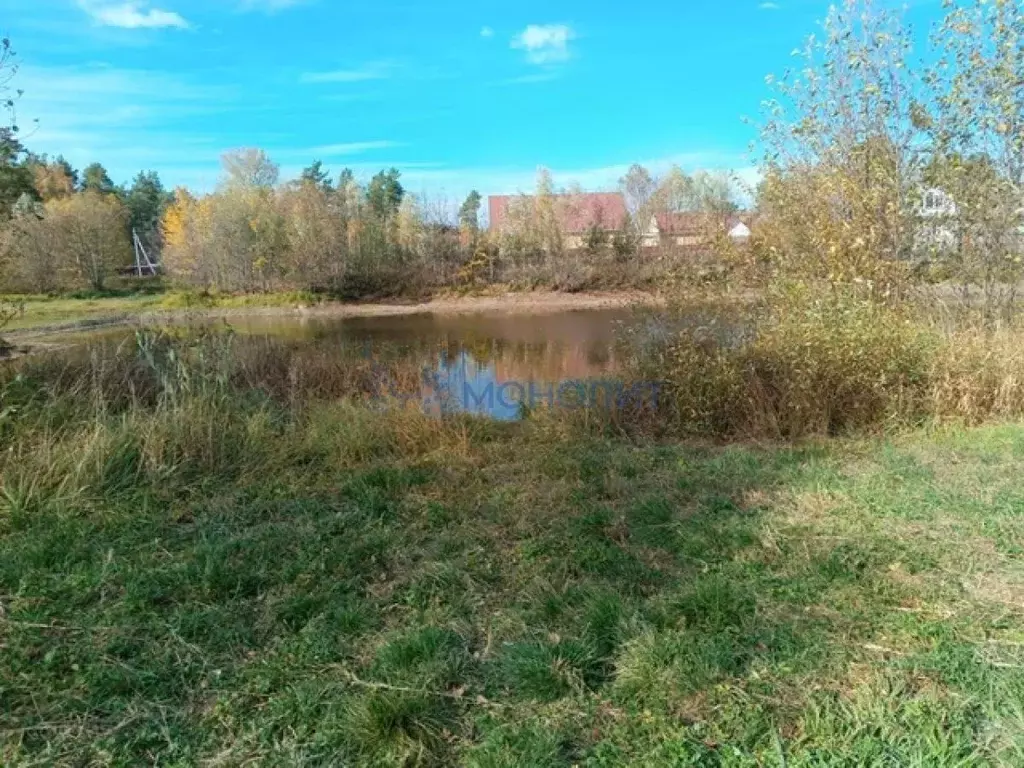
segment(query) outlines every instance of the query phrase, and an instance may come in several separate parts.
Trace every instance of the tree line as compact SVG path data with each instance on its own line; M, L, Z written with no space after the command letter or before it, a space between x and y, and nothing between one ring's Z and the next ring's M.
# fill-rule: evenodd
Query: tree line
M233 292L299 289L352 298L418 293L439 288L503 282L523 287L609 287L638 281L639 234L630 225L613 235L595 224L580 247L570 247L561 229L565 211L584 195L579 188L557 189L548 171L540 169L535 190L520 197L507 227L496 233L485 232L480 192L472 191L457 207L407 192L397 168L384 169L362 184L349 168L333 178L319 160L304 169L297 179L282 183L278 165L261 149L236 150L223 155L221 180L212 192L198 195L184 188L167 191L156 172L140 172L129 185L116 185L99 162L78 171L63 157L50 158L27 151L11 128L0 133L0 292L45 293L108 287L111 276L133 264L132 232L150 254L159 254L163 270L175 284L195 289ZM632 223L655 211L729 206L728 181L706 175L688 176L676 167L659 180L635 165L621 182L634 207ZM641 280L653 281L655 272L648 270Z
M162 241L161 221L171 198L155 171L140 171L129 185L115 185L101 163L93 163L80 172L61 156L51 158L27 150L12 127L0 128L0 265L4 291L44 293L77 288L104 289L111 274L132 263L131 232L137 233L145 248L158 252Z
M405 192L398 169L384 169L362 186L348 168L334 181L319 161L306 168L296 180L280 184L278 167L262 149L246 149L225 154L222 160L223 175L215 192L198 196L184 189L177 189L163 217L163 264L176 281L196 288L226 291L309 290L353 297L404 293L421 286L446 282L479 231L475 212L464 211L465 232L461 232L444 211L430 210L421 199Z
M231 291L305 289L350 298L424 292L439 288L501 283L527 288L543 286L559 288L612 287L639 280L640 242L630 225L613 232L596 220L578 244L567 241L563 229L569 208L587 204L583 191L577 188L557 189L547 169L538 170L536 189L515 199L511 216L499 231L487 231L482 220L482 195L473 189L458 207L407 192L397 169L385 169L363 184L346 168L335 181L318 161L306 168L296 180L280 184L278 168L264 150L250 149L225 154L221 181L214 193L198 196L179 188L163 219L164 267L178 281L194 287ZM670 204L665 192L675 190L677 205L699 206L713 195L711 176L688 177L677 168L658 181L640 166L633 167L622 184L641 174L653 185L645 205ZM716 199L721 206L726 195L723 190ZM655 273L649 269L643 279L652 280Z
M640 239L658 213L688 211L719 218L736 210L736 184L727 177L671 170L659 178L634 165L619 183L629 211L628 225L613 233L597 226L570 244L563 231L564 207L575 205L579 189L556 189L549 173L540 171L533 194L520 196L501 233L483 231L480 194L474 191L458 207L408 193L397 169L385 169L362 184L349 169L334 178L316 161L294 181L282 182L278 168L262 149L239 150L224 155L222 181L210 194L165 190L156 173L140 173L128 186L117 187L99 163L77 172L64 159L33 155L11 127L0 131L0 227L3 231L0 279L5 290L57 291L77 287L102 288L113 270L132 263L128 235L134 229L148 248L160 252L169 278L185 286L226 291L305 289L355 298L497 282L523 287L579 288L652 285L694 266L684 258L653 257L640 248ZM912 61L911 35L898 15L866 0L847 0L831 10L820 33L798 51L794 68L768 80L772 91L760 129L759 186L748 191L758 222L750 246L734 254L723 241L720 254L737 275L779 274L810 281L861 282L884 294L910 278L952 282L994 306L1013 306L1024 266L1024 11L1014 0L949 1L921 62Z

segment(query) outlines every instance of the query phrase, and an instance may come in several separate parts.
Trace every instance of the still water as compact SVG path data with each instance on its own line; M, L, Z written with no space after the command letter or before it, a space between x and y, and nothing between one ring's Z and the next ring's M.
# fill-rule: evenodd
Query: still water
M236 326L240 332L285 337L323 346L342 347L374 360L399 358L415 363L423 373L423 386L410 397L428 411L473 413L503 420L520 419L524 407L577 406L588 399L592 380L613 381L621 366L616 354L616 337L634 318L633 311L617 309L533 314L486 313L451 315L429 314L364 318L249 318ZM383 394L396 394L382 370L378 386Z
M240 338L281 340L342 356L358 356L372 361L411 362L422 371L423 386L410 396L428 410L473 413L503 420L520 419L524 406L540 407L560 404L575 407L599 396L607 399L623 368L619 341L626 328L638 322L637 312L630 309L604 309L527 314L491 313L467 314L423 314L370 317L344 317L317 315L236 316L224 321L203 321L218 328L230 327ZM131 343L134 331L121 328L90 334L84 346ZM386 394L390 384L383 372L379 387Z

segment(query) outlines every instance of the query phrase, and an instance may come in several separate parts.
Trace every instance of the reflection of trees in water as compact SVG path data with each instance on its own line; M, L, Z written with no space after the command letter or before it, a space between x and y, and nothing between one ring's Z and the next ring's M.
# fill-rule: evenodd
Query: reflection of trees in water
M236 344L288 346L296 355L297 365L308 368L308 375L331 360L334 368L374 361L404 367L434 370L441 353L453 361L462 351L478 365L492 370L499 381L552 382L615 373L617 362L613 344L617 316L600 311L559 313L548 315L477 315L442 317L432 315L370 318L292 317L242 317L206 324L213 330L233 330L237 333ZM123 343L130 334L120 330L110 343ZM100 339L93 339L91 346L98 344Z
M597 341L587 344L568 344L561 341L553 341L546 343L523 343L511 346L510 351L495 362L499 380L532 380L550 382L576 378L586 378L615 371L616 362L614 352L609 342Z
M383 363L399 363L416 364L426 370L433 370L440 360L454 361L463 356L479 367L492 369L498 382L515 381L559 382L566 379L590 377L615 372L617 361L611 342L601 339L586 342L570 343L557 339L544 341L524 340L515 341L478 334L469 337L445 333L399 340L379 337L349 338L327 330L318 329L299 339L290 334L283 336L248 336L252 344L258 340L282 342L298 347L306 346L342 361L374 360Z
M498 381L557 381L567 378L582 378L614 371L616 362L612 344L605 340L594 340L584 343L568 343L560 339L546 340L511 340L480 334L463 335L443 333L432 337L418 339L402 347L402 354L426 367L433 367L439 359L454 361L465 355L467 360L482 368L493 368ZM381 347L381 356L390 359L394 351L393 347Z
M612 363L613 359L613 351L612 346L606 343L595 342L587 348L587 360L590 365L601 367L605 367Z
M467 352L481 365L487 365L499 359L504 353L507 346L502 340L494 337L477 334L471 334L464 346Z

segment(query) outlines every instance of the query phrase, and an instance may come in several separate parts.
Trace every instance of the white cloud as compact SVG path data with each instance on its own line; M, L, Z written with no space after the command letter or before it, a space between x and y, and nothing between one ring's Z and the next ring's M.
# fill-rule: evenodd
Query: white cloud
M186 29L190 26L182 16L175 12L154 8L148 8L145 3L132 1L116 4L97 3L92 0L79 0L79 6L99 25L128 29L157 28L171 28Z
M763 2L759 4L758 8L762 10L767 10L771 11L778 10L782 7L777 3L773 2L769 1Z
M540 65L556 63L568 60L571 56L568 43L575 38L575 32L570 26L563 24L553 24L551 25L530 25L512 39L511 44L512 48L525 50L529 62Z
M354 142L325 145L306 150L302 153L320 157L332 157L359 154L375 150L395 148L403 145L401 143L385 140Z
M308 83L351 83L386 79L392 76L393 66L385 62L377 62L353 69L303 73L300 78L301 82Z
M542 71L520 76L513 77L497 81L493 84L498 85L520 85L541 83L548 82L558 79L559 73L552 71Z
M483 26L480 32L480 36L483 38L491 38L495 35L493 28L487 26Z
M300 5L308 1L306 0L242 0L239 7L244 11L262 11L268 13L273 13Z

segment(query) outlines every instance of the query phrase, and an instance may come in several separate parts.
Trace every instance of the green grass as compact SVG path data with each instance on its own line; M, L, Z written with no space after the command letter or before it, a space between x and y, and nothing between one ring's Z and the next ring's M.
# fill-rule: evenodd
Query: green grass
M22 296L0 297L22 305L23 311L4 328L5 332L29 330L44 327L82 324L136 315L159 308L164 299L159 293L113 294L84 295L78 297Z
M542 416L518 425L376 413L347 403L283 408L261 399L187 400L174 408L102 410L46 402L23 382L7 386L12 406L0 419L0 586L0 762L7 764L281 764L533 766L692 765L1020 765L1024 753L1024 426L913 433L901 438L774 447L635 442L571 428Z
M23 311L2 329L5 333L50 328L63 328L130 319L149 312L178 312L196 310L234 310L266 308L298 308L343 301L340 297L300 290L237 294L173 289L158 282L147 285L116 288L101 292L86 291L59 295L12 295L0 294L0 301L22 306Z
M9 332L23 331L56 326L61 327L123 319L149 312L201 309L234 309L252 307L297 307L319 303L322 298L308 292L298 291L235 295L229 294L211 294L165 289L159 282L139 288L114 289L100 293L86 292L57 296L37 295L0 296L0 300L22 305L24 311L3 329Z

